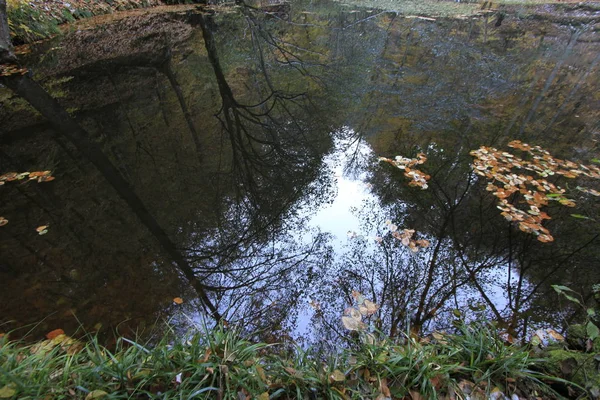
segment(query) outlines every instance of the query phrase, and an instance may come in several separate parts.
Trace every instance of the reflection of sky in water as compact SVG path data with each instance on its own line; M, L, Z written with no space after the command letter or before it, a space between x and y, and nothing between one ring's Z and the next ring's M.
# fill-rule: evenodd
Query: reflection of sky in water
M365 183L366 173L362 168L350 174L344 172L348 163L356 152L360 158L371 158L375 161L371 148L365 143L351 144L344 140L337 140L334 150L324 161L325 166L335 177L335 183L337 192L333 202L322 207L309 221L310 226L319 228L324 232L330 233L334 236L333 243L336 252L341 251L348 238L348 232L355 232L360 235L366 235L371 233L360 231L360 220L352 211L361 207L364 201L377 199L371 194Z
M348 163L356 156L363 158L372 158L374 163L373 151L365 142L361 141L353 144L351 139L337 139L333 150L324 160L323 169L335 177L334 182L335 195L332 203L324 205L311 216L308 223L309 227L318 229L322 232L332 235L330 243L334 251L334 262L343 255L349 236L349 231L361 235L366 235L369 233L360 231L361 220L352 211L361 207L364 201L377 199L370 192L365 184L366 172L362 167L350 174L345 172ZM313 312L311 307L305 307L299 312L298 324L293 336L301 337L310 335L310 323ZM352 138L353 132L345 127L343 133L344 137ZM306 236L304 240L310 240L310 236ZM312 210L306 210L308 214Z
M379 233L375 232L365 232L357 211L366 206L369 207L369 212L379 214L384 220L389 217L381 206L377 197L371 194L366 181L367 173L364 163L376 163L376 156L370 146L363 141L353 143L349 140L341 139L336 141L335 149L324 159L324 166L335 178L335 196L332 202L324 205L311 216L309 226L332 235L330 243L334 251L333 267L349 251L348 244L352 239L351 234L364 236L368 243L367 250L377 249L378 244L374 239ZM486 277L480 283L484 289L487 297L496 305L497 309L507 311L508 301L504 286L508 284L508 267L499 260L499 265L485 271ZM476 288L466 286L458 289L452 303L462 308L470 304L475 305L481 301L481 296ZM311 332L311 318L314 314L311 306L305 306L299 313L298 324L292 335L296 337L304 337L310 340ZM519 278L518 274L513 271L510 281L511 286L516 285ZM436 324L436 317L432 322L431 328L438 326L447 326L447 321L440 320ZM379 234L390 234L386 227L381 225ZM352 132L346 130L344 137L353 137ZM335 325L339 321L328 321ZM530 284L523 282L524 288ZM331 282L322 282L324 286ZM429 252L432 248L422 251ZM307 303L312 299L306 298ZM349 163L356 164L349 167Z

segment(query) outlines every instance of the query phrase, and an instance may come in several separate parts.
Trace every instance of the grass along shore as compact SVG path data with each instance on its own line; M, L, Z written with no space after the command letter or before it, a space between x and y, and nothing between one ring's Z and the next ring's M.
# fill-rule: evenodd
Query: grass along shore
M32 344L9 340L7 335L0 338L0 399L136 399L140 398L167 399L326 399L550 399L573 395L587 396L581 387L548 373L550 358L537 356L531 345L521 346L506 343L491 324L483 322L458 324L456 332L449 334L438 333L420 340L406 336L393 340L377 333L351 332L348 347L324 354L292 344L271 344L256 342L234 330L220 326L179 337L170 329L154 345L120 337L112 350L102 346L94 335L78 340L68 337L59 330L50 333L47 340Z

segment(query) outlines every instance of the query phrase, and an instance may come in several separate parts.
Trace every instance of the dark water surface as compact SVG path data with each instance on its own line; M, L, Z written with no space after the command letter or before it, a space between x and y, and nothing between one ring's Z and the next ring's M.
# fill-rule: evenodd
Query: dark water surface
M75 30L25 56L35 78L74 116L119 170L187 261L224 319L251 329L266 328L266 339L309 336L336 338L342 330L339 318L355 289L382 306L373 321L383 330L396 335L409 322L426 330L448 326L456 308L469 315L482 312L519 336L536 327L561 326L571 314L567 304L560 304L550 284L564 284L586 295L600 279L599 199L575 187L599 188L598 180L550 176L576 203L575 209L551 201L543 209L553 218L543 223L555 240L544 244L502 217L485 179L473 173L469 152L483 145L513 151L506 144L514 139L545 148L556 157L590 165L600 156L600 62L599 9L584 5L510 9L466 18L439 18L433 21L373 10L359 10L324 1L257 8L236 7L207 14L191 11L131 17L86 30ZM21 335L37 323L32 336L57 328L131 334L165 318L183 326L202 319L204 309L195 292L161 246L94 166L27 104L0 87L0 172L52 170L53 182L8 182L0 188L0 215L9 221L0 231L0 332L20 328ZM431 176L427 190L409 186L401 171L378 161L376 157L415 156L420 152L429 159L418 167ZM431 244L415 253L391 236L389 221ZM45 236L35 232L39 225L50 225Z

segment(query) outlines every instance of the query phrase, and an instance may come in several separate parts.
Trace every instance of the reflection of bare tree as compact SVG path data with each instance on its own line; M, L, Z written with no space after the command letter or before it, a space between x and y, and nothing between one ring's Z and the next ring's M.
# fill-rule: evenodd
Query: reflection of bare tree
M221 199L219 208L222 212L215 227L208 230L205 237L188 240L189 259L194 263L194 273L206 284L223 316L230 321L242 320L259 326L292 314L293 307L308 283L307 272L318 264L324 249L323 238L317 234L307 243L303 217L295 216L295 208L318 200L327 193L327 186L322 183L313 184L320 176L319 168L323 153L331 143L305 93L287 93L276 88L277 84L264 61L258 38L253 37L252 44L263 82L255 82L255 93L237 95L248 100L242 101L236 97L222 67L214 33L215 22L210 14L191 14L190 21L199 25L202 31L207 52L219 90L221 106L217 116L231 153L232 177L238 197ZM291 73L298 71L295 65Z
M268 184L279 186L287 184L281 179L304 168L308 162L315 157L315 149L309 142L315 139L309 139L310 130L304 114L304 121L294 114L294 108L303 107L304 93L285 93L275 89L263 62L261 62L261 69L267 89L262 99L257 99L255 104L247 105L237 100L223 72L216 47L216 41L212 31L214 24L211 15L197 15L196 19L201 26L209 59L212 65L219 89L222 104L218 116L224 131L228 136L232 151L234 171L243 178L243 182L250 194L258 192ZM253 36L257 57L263 61L263 54ZM249 197L248 200L258 204L257 199ZM307 110L302 110L303 115Z
M164 250L175 263L196 291L202 302L215 318L219 319L220 315L208 297L202 283L198 280L189 264L163 229L118 170L104 153L100 147L88 139L88 134L48 92L27 75L13 74L9 76L1 77L0 81L17 94L23 98L54 125L59 133L68 140L100 171L105 179L113 188L122 200L126 202L132 211L152 234ZM4 49L0 63L14 62L15 58L10 45L10 39L7 27L7 20L5 4L0 4L0 42Z
M559 222L552 228L565 233L567 241L551 245L540 243L532 236L518 231L500 216L494 200L469 169L469 156L462 156L460 150L453 155L431 148L426 170L432 176L428 190L410 188L404 183L401 170L376 167L370 181L384 206L377 201L366 203L357 213L362 222L361 232L376 232L382 239L379 244L371 238L350 239L345 255L328 276L333 285L315 290L316 298L323 304L325 319L338 320L341 311L351 303L350 291L357 290L382 306L373 321L380 330L395 336L409 328L415 332L449 327L455 309L462 310L466 316L473 312L481 312L484 305L486 315L498 322L499 326L515 337L523 337L541 321L556 321L557 314L536 315L551 284L566 281L558 276L561 270L578 271L594 258L592 249L598 237L592 226L582 242L569 241L572 218ZM424 238L431 242L431 246L414 253L391 235L384 221L389 218L401 228L414 229ZM328 327L323 335L335 337ZM347 301L339 301L343 293Z

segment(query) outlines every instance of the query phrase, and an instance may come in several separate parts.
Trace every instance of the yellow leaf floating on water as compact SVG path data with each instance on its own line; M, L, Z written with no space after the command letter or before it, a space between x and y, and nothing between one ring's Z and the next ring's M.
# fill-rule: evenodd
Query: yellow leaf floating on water
M349 330L356 331L361 331L365 329L366 329L366 324L363 322L354 318L347 316L342 316L342 322L345 328Z
M394 160L383 157L378 157L379 161L386 162L404 171L404 176L410 179L409 186L414 186L419 187L424 190L428 188L427 182L431 177L423 172L413 168L416 165L425 163L428 159L424 153L419 153L416 158L407 158L400 156L396 156Z
M179 305L183 303L184 302L182 298L178 297L175 297L173 300L174 303Z
M367 314L365 315L371 315L375 313L379 309L379 305L378 305L373 302L369 300L365 300L364 305L365 305L367 310Z
M352 296L356 302L357 307L349 307L344 310L344 314L341 318L344 327L349 330L360 331L365 330L367 326L362 320L363 316L369 316L375 313L379 308L379 306L373 302L364 298L364 296L359 292L353 289Z
M547 229L541 225L544 220L551 219L548 214L540 210L540 207L548 205L548 201L557 201L562 205L569 207L576 207L576 202L564 196L566 190L544 178L554 175L560 175L566 178L573 179L582 176L595 179L600 179L600 169L596 166L588 166L570 161L555 158L547 151L538 146L533 146L515 140L510 142L508 146L527 153L527 159L521 158L510 153L500 151L492 147L483 146L469 153L475 158L472 165L474 173L484 177L489 180L486 190L491 192L499 201L498 208L502 211L501 215L509 221L518 222L518 226L521 231L536 235L538 241L545 243L555 240ZM528 211L516 207L515 197L520 195L524 198L529 207ZM594 195L598 192L593 189L577 187L578 190ZM536 175L528 175L522 171L529 171Z

